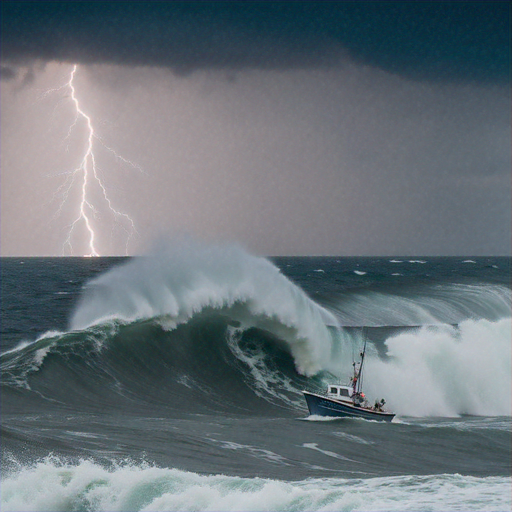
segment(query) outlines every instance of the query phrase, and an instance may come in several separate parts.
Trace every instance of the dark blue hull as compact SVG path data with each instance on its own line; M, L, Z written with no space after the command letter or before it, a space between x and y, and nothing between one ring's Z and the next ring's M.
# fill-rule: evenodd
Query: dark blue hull
M342 403L340 401L331 399L323 396L304 391L304 395L311 415L325 416L330 417L344 417L361 418L389 422L394 418L395 414L390 412L385 412L377 411L365 408Z

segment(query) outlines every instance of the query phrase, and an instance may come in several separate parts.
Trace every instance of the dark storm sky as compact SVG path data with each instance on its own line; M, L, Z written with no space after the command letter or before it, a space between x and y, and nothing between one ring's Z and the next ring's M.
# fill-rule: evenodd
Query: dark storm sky
M2 1L2 53L4 60L14 64L36 59L89 63L105 63L131 66L152 65L167 67L185 73L204 68L242 69L246 68L275 69L303 68L333 65L346 51L355 61L418 79L445 80L509 81L510 75L510 8L507 2L421 2L347 2L250 2L192 2L90 2Z
M39 140L30 117L38 115L37 126L52 126L48 114L54 106L31 108L42 89L58 87L71 63L85 69L81 92L91 96L88 107L108 125L111 105L123 106L115 130L103 129L102 137L123 139L134 159L142 162L150 177L144 182L126 180L118 200L137 217L141 245L159 233L182 230L219 240L232 239L266 254L510 254L510 6L509 2L291 2L2 2L2 254L59 254L63 227L41 220L54 217L50 207L34 208L34 202L46 206L56 183L46 182L27 190L16 184L19 179L38 181L40 175L55 173L58 155L49 155L48 141ZM141 144L137 142L158 122L168 137L160 131ZM21 225L31 226L33 235L22 232ZM102 252L121 252L115 244Z

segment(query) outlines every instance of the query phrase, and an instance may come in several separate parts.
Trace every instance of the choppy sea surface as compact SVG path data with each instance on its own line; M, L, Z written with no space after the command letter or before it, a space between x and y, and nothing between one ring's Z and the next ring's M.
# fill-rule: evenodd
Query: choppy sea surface
M1 258L1 511L129 511L214 510L275 511L451 510L510 511L512 507L511 450L511 258L474 257L426 258L392 257L260 258L235 247L182 244L138 258ZM385 397L388 409L398 413L393 423L310 417L301 391L324 391L328 382L346 382L366 338L368 342L363 388L370 400Z

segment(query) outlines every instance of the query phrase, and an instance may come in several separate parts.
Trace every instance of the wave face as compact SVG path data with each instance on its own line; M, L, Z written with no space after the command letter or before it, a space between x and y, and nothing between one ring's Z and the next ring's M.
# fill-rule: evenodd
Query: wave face
M235 411L242 414L275 415L274 407L289 409L291 414L304 414L305 407L301 392L306 386L320 392L332 379L348 381L348 374L338 369L350 369L354 349L349 348L351 337L354 345L362 346L360 332L337 336L341 349L333 354L328 370L321 371L311 380L297 373L295 361L288 346L274 335L257 328L232 327L232 320L209 312L198 315L188 322L169 331L161 326L159 320L137 321L127 324L111 321L79 331L50 335L2 357L3 384L43 397L49 402L72 405L79 400L82 407L92 410L111 408L137 412L159 408L160 413L212 411ZM495 322L467 320L456 326L439 326L411 329L387 338L382 348L388 352L381 358L375 345L368 346L363 386L371 399L385 397L390 409L404 416L437 416L450 417L460 415L511 416L511 330L510 319ZM12 395L14 408L19 396Z

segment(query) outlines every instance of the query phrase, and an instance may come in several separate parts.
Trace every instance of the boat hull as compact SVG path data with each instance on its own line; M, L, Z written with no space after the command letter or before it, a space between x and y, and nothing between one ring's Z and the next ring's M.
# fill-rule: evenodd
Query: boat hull
M390 422L395 417L394 413L373 410L343 403L338 400L331 399L324 396L304 391L304 395L311 415L315 415L327 417L345 417L360 418Z

